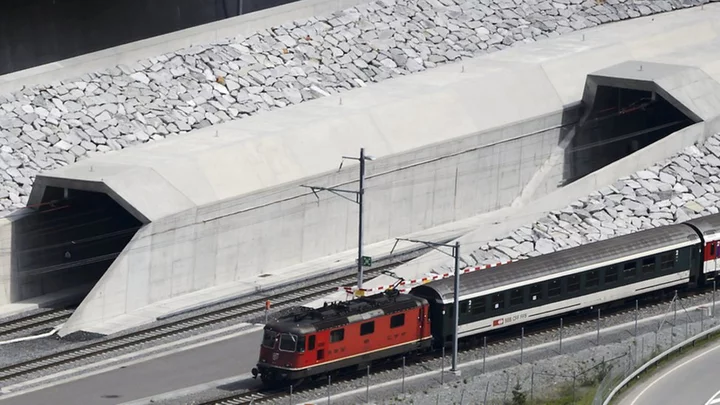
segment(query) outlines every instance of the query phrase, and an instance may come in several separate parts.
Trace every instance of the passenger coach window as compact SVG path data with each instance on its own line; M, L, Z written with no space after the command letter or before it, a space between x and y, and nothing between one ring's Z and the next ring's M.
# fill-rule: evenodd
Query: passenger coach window
M360 330L360 334L361 336L371 334L374 332L374 321L373 321L362 324L361 325Z
M541 300L542 298L542 291L541 284L535 284L530 286L530 300L532 301Z
M478 298L473 301L471 306L470 307L470 312L474 315L484 314L486 305L485 302L485 297L480 297L482 298Z
M567 287L567 291L568 293L572 293L576 292L580 290L580 276L578 275L570 275L569 277L568 275Z
M342 341L344 338L344 329L338 329L330 332L330 342L332 343Z
M635 277L636 275L636 263L634 262L624 263L623 279L631 279Z
M548 283L548 297L555 297L560 295L561 293L561 285L560 280L556 279L554 280L550 280Z
M469 305L469 301L465 301L460 303L460 313L467 313L468 311Z
M654 272L655 268L655 259L656 258L653 257L649 258L643 259L642 264L642 273L645 274L649 274Z
M675 252L670 252L672 253L668 253L661 256L661 271L670 270L674 268L675 266Z
M499 310L504 308L504 293L497 293L492 295L492 308L495 310Z
M405 314L403 313L391 317L390 323L390 327L393 328L399 327L404 325L405 318Z
M589 289L593 289L599 285L599 273L597 270L593 270L588 272L587 271L586 276L585 287Z
M606 269L605 278L605 284L612 284L618 281L618 270L617 266L613 265Z
M519 306L523 304L523 289L521 288L517 288L512 290L511 289L510 298L510 306L513 307Z

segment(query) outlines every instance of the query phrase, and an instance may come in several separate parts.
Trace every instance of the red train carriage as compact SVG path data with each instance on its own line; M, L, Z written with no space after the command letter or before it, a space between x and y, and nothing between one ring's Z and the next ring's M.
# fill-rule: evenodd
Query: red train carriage
M252 371L256 378L259 374L265 384L292 383L296 384L305 378L323 375L331 371L348 368L362 368L376 360L429 348L431 344L431 334L427 300L394 292L386 294L380 294L325 306L315 310L303 309L285 316L265 326L258 364Z
M698 218L684 222L700 234L702 238L702 268L700 275L696 280L691 278L691 282L702 284L708 280L712 280L720 271L720 215L716 214Z

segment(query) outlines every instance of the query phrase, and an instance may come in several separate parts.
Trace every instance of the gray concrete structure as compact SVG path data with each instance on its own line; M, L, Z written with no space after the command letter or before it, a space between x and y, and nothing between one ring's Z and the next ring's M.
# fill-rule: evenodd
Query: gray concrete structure
M335 171L341 155L353 155L361 145L380 158L368 166L366 242L370 244L449 223L508 206L521 195L529 202L554 190L563 178L564 161L549 166L540 179L534 176L556 153L565 132L577 119L586 74L635 58L664 62L678 60L703 70L713 79L720 77L717 51L709 58L701 50L718 50L720 7L698 9L592 29L583 33L528 45L370 86L342 96L334 96L202 130L195 133L97 157L37 177L29 204L40 203L51 188L93 191L107 194L143 224L64 327L63 334L86 329L164 300L225 283L243 281L260 275L291 280L280 268L355 248L354 206L337 197L321 194L319 201L300 184L354 187L355 167ZM3 285L0 303L10 301L13 291L22 290L10 255L4 255L0 267ZM702 136L717 131L717 123L711 119L690 128ZM12 218L0 227L5 236L0 241L12 245ZM704 112L720 111L711 97ZM523 194L531 181L533 192Z

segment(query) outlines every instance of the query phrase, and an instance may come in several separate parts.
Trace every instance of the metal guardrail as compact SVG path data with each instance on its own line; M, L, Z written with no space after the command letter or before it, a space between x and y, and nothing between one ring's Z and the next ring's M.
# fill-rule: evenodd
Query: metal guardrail
M603 403L603 405L609 405L617 393L628 385L630 382L648 369L677 351L681 350L691 344L693 345L698 341L720 331L720 325L716 326L698 334L679 343L653 358L644 364L619 383L610 393Z

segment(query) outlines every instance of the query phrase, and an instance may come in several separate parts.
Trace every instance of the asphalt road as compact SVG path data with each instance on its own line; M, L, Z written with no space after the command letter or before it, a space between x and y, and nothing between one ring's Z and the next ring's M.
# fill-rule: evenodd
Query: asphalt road
M661 404L704 405L711 405L720 404L720 379L718 375L718 364L720 364L720 342L698 352L694 352L690 355L679 359L657 372L645 382L634 387L623 396L620 405L657 405Z
M4 400L0 397L0 405L112 405L139 399L249 372L256 363L262 331L256 331L226 340L165 356L78 380Z

